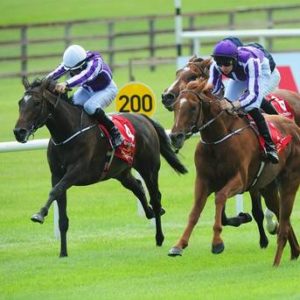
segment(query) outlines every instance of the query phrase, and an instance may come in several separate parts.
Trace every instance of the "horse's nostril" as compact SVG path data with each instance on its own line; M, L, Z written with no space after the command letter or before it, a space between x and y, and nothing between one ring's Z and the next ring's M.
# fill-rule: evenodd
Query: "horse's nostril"
M25 139L27 135L27 130L23 128L15 128L13 131L15 136L17 140L17 141L21 142L25 142Z
M175 97L174 94L170 93L164 93L163 95L162 93L162 98L163 102L166 101L171 102L169 101L174 101Z

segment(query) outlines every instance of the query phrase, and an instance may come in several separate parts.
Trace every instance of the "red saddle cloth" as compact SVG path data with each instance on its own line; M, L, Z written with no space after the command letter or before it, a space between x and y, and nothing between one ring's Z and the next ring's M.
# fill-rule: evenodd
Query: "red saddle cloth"
M271 122L267 122L269 129L271 137L276 147L278 153L279 153L284 149L285 149L288 144L289 144L292 138L291 135L283 136L277 127ZM265 141L263 137L259 135L259 143L262 150L263 151L264 151L265 145Z
M284 116L294 121L295 117L295 113L294 113L293 109L286 100L278 97L272 94L270 94L266 96L266 100L270 102L279 114Z
M121 116L116 114L117 115L112 115L112 120L117 128L118 128L124 139L123 143L116 149L114 155L119 158L121 159L130 165L132 165L136 147L135 134L135 130L131 122L127 119ZM111 139L109 134L106 128L101 124L99 124L99 126L105 135L109 140Z

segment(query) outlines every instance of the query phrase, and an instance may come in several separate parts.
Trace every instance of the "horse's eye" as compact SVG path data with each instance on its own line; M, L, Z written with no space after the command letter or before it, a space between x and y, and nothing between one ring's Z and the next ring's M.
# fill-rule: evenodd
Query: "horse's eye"
M189 82L192 81L196 80L197 78L197 76L196 75L192 75L188 78Z
M42 103L39 101L34 101L34 106L37 107Z

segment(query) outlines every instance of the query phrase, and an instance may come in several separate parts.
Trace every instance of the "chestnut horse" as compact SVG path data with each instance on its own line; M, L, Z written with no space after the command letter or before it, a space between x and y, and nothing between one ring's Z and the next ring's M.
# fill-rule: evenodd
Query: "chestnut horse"
M66 238L69 222L66 209L67 191L72 185L79 186L88 185L113 178L118 180L126 188L132 191L141 203L148 219L155 217L156 225L156 244L161 247L164 237L161 226L161 215L165 212L161 206L161 195L158 184L158 178L160 166L160 154L164 157L170 166L177 172L183 174L187 172L186 168L181 163L172 149L171 145L163 127L144 115L130 114L120 114L132 124L135 131L134 137L136 146L132 166L114 156L109 169L104 172L104 168L107 164L107 155L111 150L108 140L102 135L97 122L86 114L80 107L73 105L54 92L55 81L49 79L40 81L37 80L31 84L24 78L25 94L19 102L19 117L14 130L14 134L19 142L26 143L29 136L45 124L51 134L47 154L52 177L52 187L47 201L40 211L32 216L31 221L42 223L53 201L57 201L59 213L59 225L61 240L60 257L67 256L67 242ZM141 183L131 173L132 167L137 170L143 179L149 192L151 206L148 205L145 192Z
M246 118L242 118L237 115L227 113L220 108L219 99L208 91L204 91L205 82L200 80L189 84L185 90L181 91L173 106L175 118L173 127L171 131L174 146L178 148L182 147L187 133L196 127L201 134L201 139L196 147L195 156L196 175L195 186L195 201L183 234L175 245L169 252L170 256L182 255L183 249L187 247L193 230L198 221L207 199L210 194L215 193L215 222L213 228L212 252L216 254L221 253L224 249L224 244L221 236L222 228L221 218L223 209L227 199L245 191L262 193L268 208L275 213L279 221L277 248L273 264L275 267L279 265L285 245L288 239L291 250L291 259L297 259L300 253L300 249L290 221L290 217L298 187L300 183L300 129L293 121L278 115L265 115L266 119L274 124L282 136L292 137L289 143L279 154L279 163L274 165L268 162L262 163L262 152L259 147L258 137ZM264 167L257 179L258 170Z
M188 83L197 79L205 81L208 79L210 65L212 61L211 59L204 59L195 56L191 57L186 66L176 72L176 80L166 89L162 95L162 103L169 111L173 110L173 105L181 90L185 89ZM264 215L262 209L259 192L251 195L252 203L252 214L257 224L260 235L260 246L264 249L268 244L268 240L263 227L263 221ZM300 125L300 95L294 92L282 89L277 89L273 94L286 100L291 107L295 115L295 121L299 127ZM243 213L236 217L228 218L224 212L222 221L224 225L230 225L237 226L250 220L245 218L248 214ZM274 234L274 227L276 230L276 223L271 219L267 219L268 221L267 227L270 233ZM272 216L271 211L268 215Z

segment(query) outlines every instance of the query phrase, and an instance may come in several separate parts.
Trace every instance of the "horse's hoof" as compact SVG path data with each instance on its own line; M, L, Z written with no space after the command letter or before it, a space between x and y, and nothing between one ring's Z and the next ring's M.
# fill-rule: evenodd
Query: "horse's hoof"
M164 240L164 236L159 237L157 238L156 236L156 245L160 247L161 246L162 246Z
M272 220L273 221L269 221L266 226L267 230L270 233L268 234L275 235L277 234L278 227L278 223L277 222Z
M37 213L38 214L34 214L31 218L32 221L35 222L42 224L44 223L44 218L41 214Z
M267 238L265 236L265 238L260 240L260 247L263 248L267 248L268 244L269 243Z
M170 249L168 253L168 256L172 257L181 256L182 256L183 249L181 249L177 247L174 247Z
M248 213L246 213L240 212L238 216L241 220L242 223L247 223L252 221L252 216Z
M213 254L219 254L223 252L225 248L224 243L219 243L221 244L213 245L212 246L212 250L211 250Z

